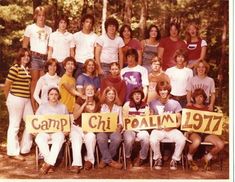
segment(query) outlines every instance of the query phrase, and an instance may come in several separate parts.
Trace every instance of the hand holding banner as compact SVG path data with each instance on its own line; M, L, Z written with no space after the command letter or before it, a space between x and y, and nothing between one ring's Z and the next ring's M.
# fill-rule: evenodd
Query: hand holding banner
M70 119L69 115L61 115L53 114L51 115L28 115L26 118L26 129L31 133L50 132L60 132L58 131L66 132L70 132Z
M210 134L221 135L222 133L222 126L224 121L223 114L223 113L212 112L196 110L188 109L183 109L182 115L181 130L188 131L204 133Z

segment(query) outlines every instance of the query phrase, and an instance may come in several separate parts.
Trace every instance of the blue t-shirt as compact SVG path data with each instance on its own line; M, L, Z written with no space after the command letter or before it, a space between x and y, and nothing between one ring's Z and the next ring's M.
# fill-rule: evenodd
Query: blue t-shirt
M98 76L92 77L89 76L83 73L82 74L78 76L76 83L77 87L83 88L84 87L89 84L91 84L97 89L101 88L100 87L100 80Z

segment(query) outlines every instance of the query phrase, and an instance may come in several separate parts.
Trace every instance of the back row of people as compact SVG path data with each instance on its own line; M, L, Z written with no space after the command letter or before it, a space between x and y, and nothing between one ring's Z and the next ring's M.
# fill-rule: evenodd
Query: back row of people
M32 56L31 69L32 82L31 87L31 95L33 95L37 81L43 74L43 67L47 59L53 58L57 59L60 65L60 71L59 75L62 76L64 72L62 62L65 58L70 56L75 58L76 62L76 69L74 73L75 80L82 72L82 67L87 59L94 59L97 65L99 74L108 74L109 70L110 64L114 62L118 62L121 69L127 65L125 54L128 49L133 48L137 50L138 54L138 64L142 65L150 71L152 58L158 56L162 61L162 67L164 71L168 68L176 65L173 57L176 50L181 48L188 50L189 67L192 68L195 63L205 58L207 42L199 38L197 25L193 23L188 26L187 31L188 40L184 41L179 39L179 26L174 23L170 24L169 37L161 39L160 31L157 26L153 25L149 27L146 38L139 43L139 39L133 38L133 33L129 25L123 25L120 30L120 38L117 34L119 27L118 21L114 18L108 18L105 22L105 33L99 36L93 32L94 18L93 16L88 14L81 18L81 31L72 34L67 31L67 27L69 22L68 18L64 16L59 17L57 23L58 29L52 33L52 29L45 25L46 15L44 7L36 7L34 17L35 23L27 26L24 34L23 45L24 49L30 47ZM37 105L33 98L31 97L34 111L36 110Z

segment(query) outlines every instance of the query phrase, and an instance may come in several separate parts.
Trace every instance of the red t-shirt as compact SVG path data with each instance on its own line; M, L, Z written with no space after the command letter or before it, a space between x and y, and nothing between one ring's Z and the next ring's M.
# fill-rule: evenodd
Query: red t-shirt
M176 50L179 49L186 49L186 44L185 42L181 40L173 41L169 38L171 37L166 37L161 40L159 44L159 47L164 48L163 59L163 70L167 70L165 69L172 67L176 65L176 63L174 59L174 55Z

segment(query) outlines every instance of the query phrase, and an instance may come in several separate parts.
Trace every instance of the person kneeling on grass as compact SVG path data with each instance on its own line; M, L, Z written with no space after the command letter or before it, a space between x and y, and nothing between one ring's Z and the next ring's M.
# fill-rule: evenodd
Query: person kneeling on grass
M48 133L42 132L37 134L35 140L35 141L39 148L40 152L44 158L44 163L43 163L41 168L40 169L40 173L45 174L49 172L54 172L54 168L53 168L56 162L59 153L64 142L65 135L62 131L60 132L52 132ZM54 87L48 90L48 102L40 105L37 111L36 110L36 115L55 114L68 114L68 111L65 105L60 103L59 101L60 97L60 94L58 88ZM49 145L48 143L50 140L52 145L50 149L49 150Z
M212 149L206 154L205 154L203 158L204 160L204 169L206 170L210 170L209 163L213 157L214 156L220 152L224 147L224 142L216 135L211 135L213 134L208 135L201 133L194 133L188 132L188 139L192 142L189 146L189 150L187 156L188 161L190 169L191 169L195 171L199 170L197 165L193 160L193 156L197 150L199 146L202 141L212 143L213 145ZM207 98L206 94L204 90L200 88L198 88L193 92L192 97L194 101L193 105L186 108L190 109L206 111L209 111L209 106L207 106L206 107L205 102Z
M153 157L154 161L154 168L158 170L162 168L162 156L160 150L160 142L164 139L169 139L173 142L175 142L175 148L170 165L170 169L172 170L176 170L177 168L177 161L180 161L182 153L183 150L186 142L186 139L184 135L177 129L181 124L181 115L180 113L182 109L178 101L169 98L171 90L171 85L167 82L159 82L159 84L157 84L156 91L160 97L158 100L153 100L155 101L150 102L150 113L160 115L166 113L164 114L171 113L175 113L177 118L177 126L173 128L164 128L156 129L152 130L151 134L150 135L150 144L152 149L154 153Z

